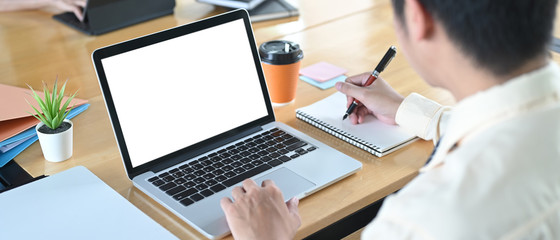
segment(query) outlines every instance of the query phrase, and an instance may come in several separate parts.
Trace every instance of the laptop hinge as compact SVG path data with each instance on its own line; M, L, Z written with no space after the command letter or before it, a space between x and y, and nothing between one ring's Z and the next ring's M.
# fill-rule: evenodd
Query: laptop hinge
M184 161L192 158L204 153L228 144L255 133L261 131L263 127L259 126L247 130L235 135L231 137L225 138L218 140L199 149L194 150L182 155L174 157L168 160L164 161L164 163L158 164L148 169L154 172L158 172L162 170L178 164Z

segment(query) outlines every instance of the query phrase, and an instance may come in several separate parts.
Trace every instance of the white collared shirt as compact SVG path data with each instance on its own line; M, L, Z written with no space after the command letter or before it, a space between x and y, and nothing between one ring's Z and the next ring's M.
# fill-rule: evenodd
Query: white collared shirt
M443 136L441 142L430 163L420 170L420 174L396 194L387 197L376 218L363 230L362 239L553 239L560 239L560 67L554 62L542 68L515 78L505 83L480 92L462 100L452 109L444 107L417 94L409 95L399 108L396 118L397 123L425 139L438 139Z

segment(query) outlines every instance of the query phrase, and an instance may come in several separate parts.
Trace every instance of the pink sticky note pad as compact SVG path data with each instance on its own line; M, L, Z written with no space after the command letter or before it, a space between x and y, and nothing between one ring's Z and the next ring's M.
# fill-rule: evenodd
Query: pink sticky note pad
M347 70L337 66L331 64L326 62L321 62L314 64L304 68L300 69L300 74L320 82L323 82L334 78L344 74L348 71Z

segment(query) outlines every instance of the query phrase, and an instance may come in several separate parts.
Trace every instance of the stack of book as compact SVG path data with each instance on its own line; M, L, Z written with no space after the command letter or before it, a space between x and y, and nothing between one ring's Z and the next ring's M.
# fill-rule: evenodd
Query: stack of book
M29 89L0 84L0 168L14 158L38 139L35 128L39 121L29 113L34 111L28 103L34 104L37 109L39 109L36 102L33 98ZM71 119L89 107L86 100L74 98L69 106L75 106L66 118ZM42 97L45 95L41 92L35 91Z

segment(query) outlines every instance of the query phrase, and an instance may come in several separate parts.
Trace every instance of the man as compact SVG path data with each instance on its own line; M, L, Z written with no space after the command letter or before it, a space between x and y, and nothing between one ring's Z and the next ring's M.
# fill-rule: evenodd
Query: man
M547 58L546 46L551 36L557 0L483 0L461 1L439 0L393 0L395 15L395 26L399 43L411 65L429 84L447 89L453 94L458 102L453 108L444 107L417 94L404 98L391 89L385 81L379 80L369 87L357 87L367 79L367 74L349 78L346 83L337 84L338 90L361 101L364 105L351 115L351 122L359 124L366 114L373 114L386 122L399 124L425 139L432 139L437 143L436 150L418 176L396 194L388 197L375 220L366 227L362 234L362 239L560 239L560 111L560 67ZM261 188L251 180L245 180L242 187L233 190L233 202L227 197L221 202L234 237L241 239L288 239L293 237L300 222L297 210L297 200L291 200L285 205L272 182L265 182Z

